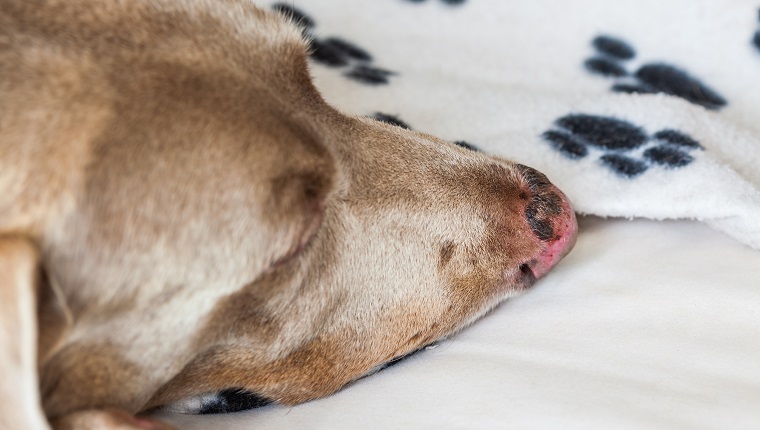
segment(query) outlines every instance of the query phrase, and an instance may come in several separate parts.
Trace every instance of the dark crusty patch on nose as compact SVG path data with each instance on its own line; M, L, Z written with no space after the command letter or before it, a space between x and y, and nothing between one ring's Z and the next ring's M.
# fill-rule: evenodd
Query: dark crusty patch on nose
M527 187L534 193L538 193L551 186L551 184L546 176L534 169L517 163L515 166L520 172Z
M562 209L561 205L562 201L560 197L554 192L550 191L546 191L542 193L535 195L531 200L530 206L535 206L539 211L545 215L556 216L562 214Z
M526 216L531 228L538 238L545 241L551 239L554 234L553 228L551 222L541 216L540 208L535 203L531 202L526 209Z
M539 194L535 194L526 208L525 214L531 228L538 238L545 241L552 239L554 235L554 230L552 225L551 218L561 215L563 211L561 204L562 200L556 193L551 190L542 190Z
M562 215L562 200L554 190L546 176L536 170L526 166L520 165L516 165L520 172L527 187L533 194L533 195L525 210L525 215L532 230L540 240L547 241L552 239L554 235L554 229L550 218Z

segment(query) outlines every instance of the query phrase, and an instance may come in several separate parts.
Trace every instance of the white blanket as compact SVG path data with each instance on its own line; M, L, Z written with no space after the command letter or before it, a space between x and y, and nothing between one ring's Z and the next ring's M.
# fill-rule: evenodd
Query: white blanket
M333 396L292 408L271 406L244 413L215 416L166 416L186 429L286 428L756 428L760 423L760 252L760 208L760 3L738 0L295 0L275 6L299 20L314 41L312 72L327 101L347 112L376 117L521 162L541 170L570 196L578 212L605 217L678 219L682 221L611 220L583 217L577 248L528 294L505 304L483 320L438 347L355 384ZM698 220L730 236L732 240L685 219Z
M760 52L752 40L760 25L755 1L657 0L606 1L602 0L462 0L303 0L281 3L279 8L289 15L295 3L296 15L314 41L313 70L319 88L330 102L347 111L371 116L379 113L398 118L412 128L455 141L465 141L489 153L501 155L542 170L567 193L580 213L602 216L645 217L655 219L698 219L752 247L760 248Z

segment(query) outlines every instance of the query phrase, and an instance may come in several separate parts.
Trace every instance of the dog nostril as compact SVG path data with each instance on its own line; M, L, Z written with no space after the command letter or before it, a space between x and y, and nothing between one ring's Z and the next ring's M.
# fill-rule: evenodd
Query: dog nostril
M535 282L536 278L535 274L528 263L524 263L519 266L519 271L521 272L523 280L524 280L530 283Z

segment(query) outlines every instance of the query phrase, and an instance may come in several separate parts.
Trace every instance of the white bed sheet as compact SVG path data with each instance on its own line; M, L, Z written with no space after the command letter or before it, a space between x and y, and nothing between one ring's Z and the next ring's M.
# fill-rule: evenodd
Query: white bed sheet
M581 232L576 248L557 268L525 295L503 304L477 323L428 351L415 355L393 367L355 383L335 395L294 407L271 406L241 413L213 416L159 415L183 429L339 429L444 428L483 429L508 428L653 428L760 428L760 253L700 224L688 221L606 220L586 216L580 220Z

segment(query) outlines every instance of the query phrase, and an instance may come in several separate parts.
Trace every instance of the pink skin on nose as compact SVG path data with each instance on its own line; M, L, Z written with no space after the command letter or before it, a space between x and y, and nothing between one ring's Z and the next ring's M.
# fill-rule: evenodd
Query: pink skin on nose
M578 230L576 217L569 201L561 192L555 191L563 198L562 207L562 215L555 218L552 224L555 233L553 239L547 243L546 247L529 265L536 279L541 278L553 268L564 256L568 254L575 244Z

